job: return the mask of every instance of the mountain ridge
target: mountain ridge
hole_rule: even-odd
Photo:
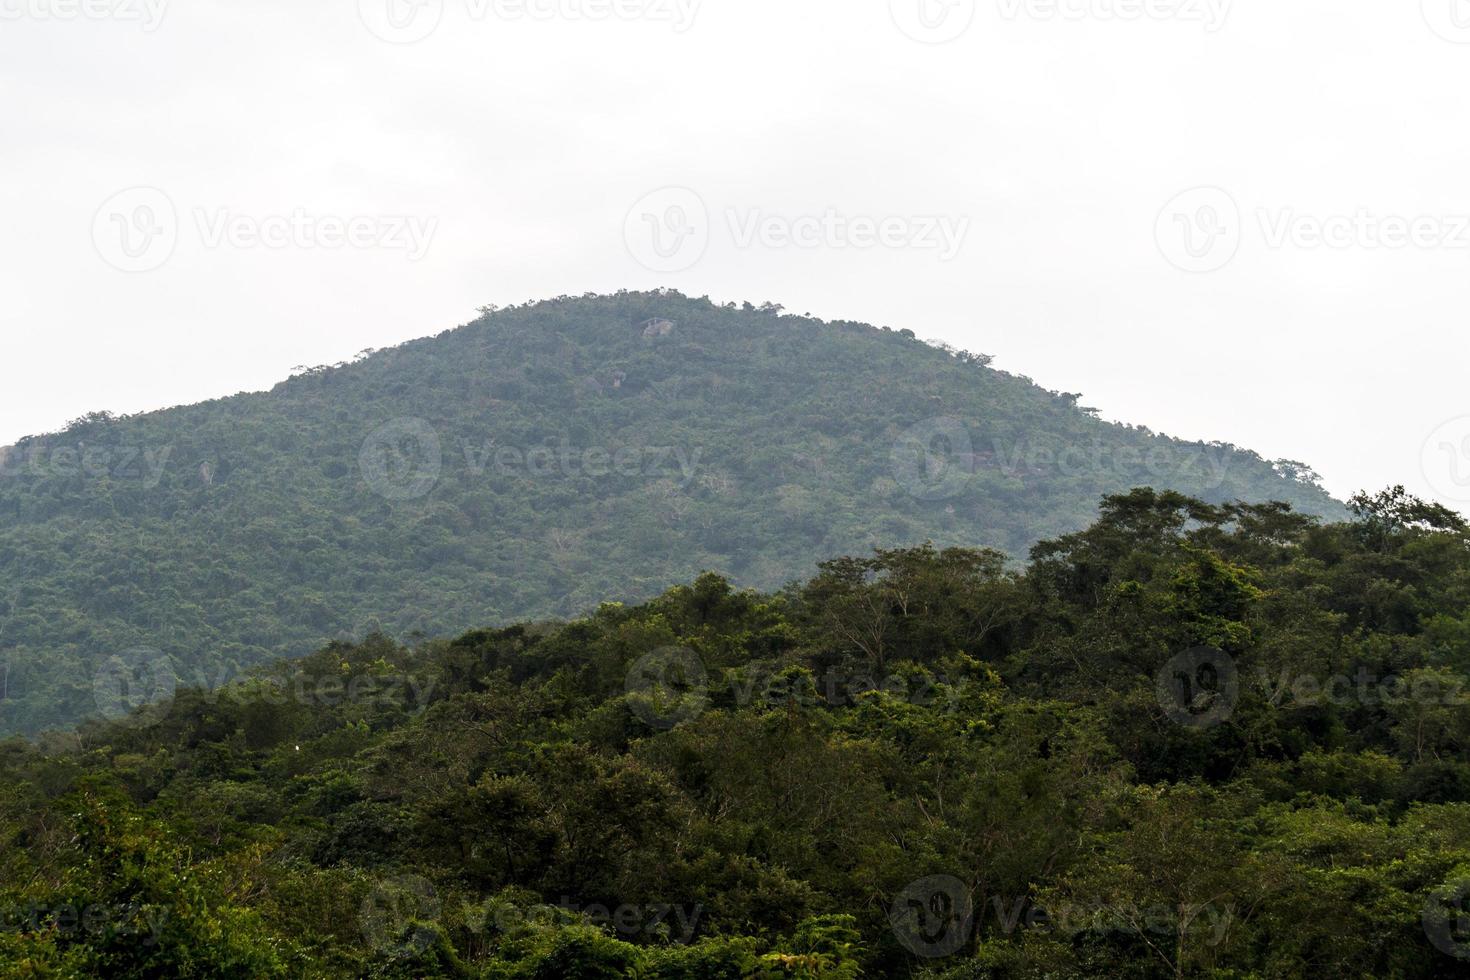
[[[1103,495],[1149,484],[1216,502],[1282,500],[1307,513],[1332,518],[1346,513],[1298,463],[1270,462],[1233,446],[1182,441],[1095,417],[1071,396],[989,367],[989,357],[929,345],[906,331],[787,315],[775,304],[737,306],[660,291],[564,298],[493,310],[463,326],[290,377],[272,388],[118,419],[94,412],[58,433],[19,440],[0,469],[0,654],[12,670],[0,704],[0,729],[30,731],[95,714],[108,663],[141,650],[180,673],[235,676],[256,664],[382,629],[399,636],[578,614],[606,600],[639,601],[707,569],[752,587],[778,588],[832,556],[918,543],[995,548],[1020,558],[1033,542],[1085,527]]]

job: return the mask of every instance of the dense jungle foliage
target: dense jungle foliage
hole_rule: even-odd
[[[401,645],[379,634],[268,668],[222,689],[189,689],[119,720],[1,746],[0,972],[27,977],[927,978],[1446,977],[1470,975],[1470,931],[1460,910],[1470,889],[1470,532],[1456,515],[1396,491],[1355,499],[1352,519],[1324,524],[1281,505],[1212,504],[1168,492],[1137,490],[1105,499],[1093,526],[1039,544],[1020,570],[994,551],[923,546],[825,562],[811,580],[773,592],[744,591],[709,573],[637,607],[611,603],[567,624],[526,624]]]
[[[33,732],[95,715],[110,658],[158,655],[157,694],[179,683],[216,685],[254,665],[373,634],[443,636],[488,623],[578,615],[605,600],[642,601],[711,568],[742,586],[771,590],[808,575],[823,558],[932,541],[940,546],[993,547],[1020,559],[1033,542],[1086,527],[1101,496],[1143,484],[1177,490],[1211,502],[1287,500],[1307,514],[1346,516],[1301,463],[1269,462],[1232,446],[1186,443],[1097,419],[1076,398],[987,367],[988,357],[926,345],[906,332],[785,315],[776,306],[722,306],[672,293],[619,293],[492,311],[463,328],[335,366],[308,369],[272,390],[123,419],[95,412],[63,431],[0,450],[0,732]]]

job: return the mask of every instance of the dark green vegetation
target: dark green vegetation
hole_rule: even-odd
[[[623,294],[552,302],[496,312],[461,329],[292,378],[274,390],[125,419],[89,415],[64,433],[27,440],[0,457],[0,731],[34,732],[97,713],[93,677],[107,658],[141,649],[162,651],[183,683],[214,683],[277,657],[303,655],[331,639],[361,639],[379,628],[391,636],[444,635],[479,625],[581,613],[606,599],[643,600],[711,568],[743,586],[772,589],[810,573],[822,558],[932,540],[942,546],[995,547],[1019,558],[1037,540],[1080,529],[1095,517],[1095,500],[1140,484],[1175,489],[1210,501],[1286,499],[1305,512],[1340,518],[1345,512],[1296,464],[1273,464],[1231,446],[1188,444],[1097,420],[1068,396],[986,367],[987,357],[935,349],[902,332],[781,315],[776,308],[727,308],[673,294]],[[656,316],[675,325],[644,328]]]
[[[1470,940],[1453,915],[1470,882],[1470,699],[1470,534],[1458,517],[1395,492],[1357,500],[1354,520],[1324,526],[1276,505],[1215,507],[1177,495],[1141,490],[1107,500],[1091,529],[1038,545],[1025,571],[1009,570],[996,552],[918,548],[826,563],[814,579],[773,594],[741,591],[710,574],[635,608],[613,604],[563,626],[513,626],[403,647],[381,636],[328,648],[223,691],[187,690],[124,721],[0,747],[0,908],[0,969],[6,976],[213,977],[305,976],[586,978],[887,977],[1464,977]],[[1184,694],[1170,665],[1199,647],[1215,648]]]

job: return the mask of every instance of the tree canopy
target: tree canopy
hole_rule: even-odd
[[[1352,520],[1324,524],[1282,505],[1221,503],[1142,488],[1105,499],[1092,525],[1038,544],[1024,567],[988,550],[930,544],[829,560],[806,582],[755,592],[709,572],[639,605],[608,602],[578,620],[496,627],[404,644],[379,634],[258,670],[221,688],[182,687],[166,700],[68,734],[1,743],[0,973],[31,977],[308,976],[548,978],[691,977],[1137,978],[1318,976],[1428,978],[1466,975],[1470,949],[1462,912],[1470,887],[1470,696],[1470,537],[1463,523],[1397,490],[1357,499]]]

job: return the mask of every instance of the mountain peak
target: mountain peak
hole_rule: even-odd
[[[1305,513],[1336,517],[1343,512],[1300,464],[1274,464],[1230,445],[1185,442],[1099,419],[1071,393],[1052,392],[990,366],[989,357],[919,342],[910,331],[787,314],[778,304],[719,304],[667,290],[567,297],[490,310],[463,327],[297,374],[271,390],[127,418],[91,414],[61,433],[21,441],[0,465],[0,637],[14,666],[0,724],[18,731],[71,722],[94,711],[97,666],[124,651],[152,651],[179,676],[236,671],[369,629],[436,634],[520,618],[575,615],[609,599],[641,600],[709,568],[751,587],[777,588],[832,556],[933,541],[938,546],[991,547],[1019,558],[1036,542],[1086,527],[1101,497],[1147,484],[1212,502],[1284,500]]]

